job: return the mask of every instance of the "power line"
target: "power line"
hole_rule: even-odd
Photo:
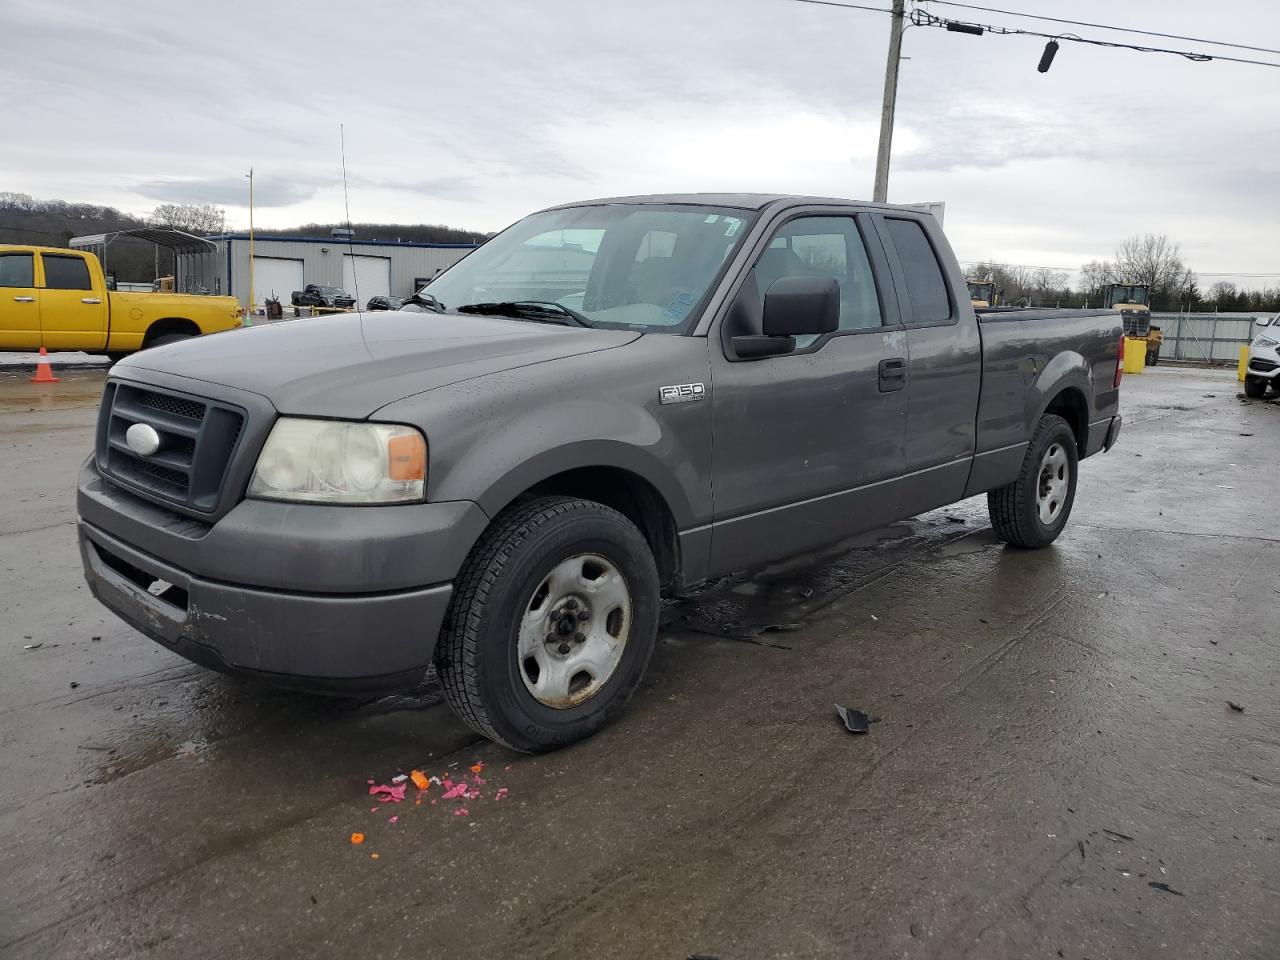
[[[1080,272],[1081,267],[1053,266],[1006,263],[990,259],[983,260],[958,260],[961,264],[973,266],[1000,266],[1024,269],[1043,269],[1069,273]],[[1280,273],[1260,273],[1225,271],[1216,272],[1195,270],[1190,271],[1199,277],[1280,278]]]
[[[970,23],[939,17],[920,8],[914,8],[911,17],[912,23],[917,26],[949,29],[962,28],[959,32],[979,33],[983,31],[999,35],[1012,35],[1031,36],[1056,41],[1065,41],[1109,48],[1130,50],[1138,52],[1162,53],[1180,56],[1196,62],[1222,61],[1256,65],[1280,69],[1280,63],[1210,54],[1200,52],[1153,47],[1081,37],[1073,34],[1054,34],[995,25]],[[1056,43],[1050,45],[1056,52]],[[1045,72],[1047,65],[1040,71]]]
[[[850,3],[838,2],[835,0],[793,0],[793,2],[798,2],[860,10],[872,12],[892,13],[891,8],[886,8],[874,7]]]
[[[948,6],[969,9],[1037,20],[1098,29],[1209,44],[1211,45],[1280,55],[1280,50],[1227,42],[1217,41],[1197,37],[1185,36],[1091,22],[1072,20],[962,3],[955,0],[924,0],[924,2],[933,2]]]

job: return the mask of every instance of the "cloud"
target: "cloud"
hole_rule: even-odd
[[[203,203],[234,207],[247,206],[249,185],[246,173],[244,177],[161,179],[139,183],[132,188],[135,193],[143,197],[165,202],[198,204]],[[307,201],[316,195],[321,185],[302,176],[265,178],[255,173],[254,186],[254,207],[272,208],[293,206]]]

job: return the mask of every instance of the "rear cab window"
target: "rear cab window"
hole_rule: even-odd
[[[32,253],[26,252],[8,252],[0,254],[0,287],[11,288],[32,288],[34,284],[34,257]]]
[[[57,290],[92,290],[89,270],[85,258],[72,255],[50,254],[41,254],[45,277],[44,289]]]
[[[936,253],[921,224],[914,220],[885,217],[884,223],[899,259],[913,312],[913,325],[932,325],[950,323],[953,318],[948,286]]]

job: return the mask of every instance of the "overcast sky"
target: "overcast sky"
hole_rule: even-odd
[[[343,219],[338,123],[345,123],[352,220],[436,223],[493,231],[542,206],[596,196],[678,190],[778,191],[870,198],[889,21],[887,15],[776,0],[458,0],[157,3],[133,0],[91,5],[56,0],[0,1],[0,118],[0,189],[146,212],[158,202],[212,202],[227,207],[229,224],[247,226],[247,169],[256,168],[256,223],[273,227]],[[1111,254],[1117,242],[1133,232],[1165,232],[1178,241],[1207,289],[1217,272],[1276,274],[1249,284],[1280,284],[1280,70],[1064,43],[1049,74],[1035,72],[1044,40],[908,28],[904,45],[890,201],[946,201],[946,228],[961,259],[1070,267]],[[1272,0],[1126,0],[987,0],[999,8],[1280,48],[1280,6]],[[1232,54],[1232,50],[1048,24],[932,3],[926,7],[939,16]]]

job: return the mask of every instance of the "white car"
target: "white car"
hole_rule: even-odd
[[[1259,318],[1256,322],[1258,326],[1265,328],[1255,336],[1249,348],[1244,385],[1245,395],[1252,398],[1260,398],[1264,396],[1268,386],[1280,394],[1280,314],[1273,318]]]

